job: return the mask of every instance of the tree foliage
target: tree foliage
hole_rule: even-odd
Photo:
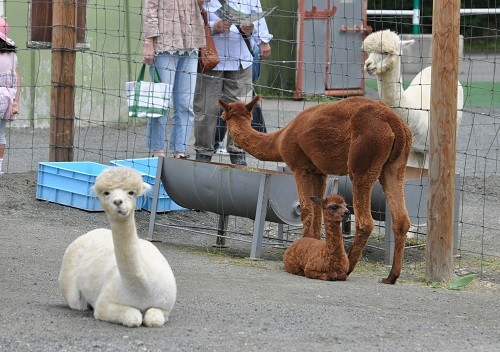
[[[500,25],[500,14],[478,15],[469,15],[461,15],[460,32],[465,37],[465,50],[475,50],[486,49],[496,51],[500,51],[499,31]],[[372,27],[374,31],[385,29],[390,29],[397,32],[406,34],[413,33],[412,16],[370,16],[367,23]],[[387,10],[412,10],[414,5],[414,0],[368,0],[368,9]],[[433,10],[432,1],[419,0],[420,18],[419,33],[428,34],[432,34],[432,12]],[[500,8],[500,0],[461,0],[461,8]]]

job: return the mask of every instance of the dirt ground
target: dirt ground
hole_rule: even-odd
[[[229,241],[230,248],[221,251],[212,248],[213,238],[193,234],[180,229],[168,228],[157,231],[155,243],[170,262],[178,283],[178,300],[168,323],[160,329],[137,328],[133,329],[94,320],[90,311],[78,312],[67,307],[58,289],[58,274],[63,253],[71,241],[86,231],[107,225],[105,214],[88,212],[35,199],[36,172],[1,175],[0,190],[1,233],[0,270],[0,351],[314,351],[497,351],[500,347],[500,310],[498,285],[478,280],[464,291],[454,291],[425,284],[419,271],[406,266],[398,284],[391,286],[380,284],[378,280],[388,274],[388,268],[376,263],[376,251],[366,251],[364,260],[346,282],[324,282],[291,275],[283,270],[281,260],[283,249],[265,246],[264,261],[248,261],[249,244]],[[181,211],[159,215],[162,221],[198,223],[202,226],[215,226],[216,215],[203,212]],[[148,228],[149,212],[139,210],[136,214],[139,233],[144,236]]]

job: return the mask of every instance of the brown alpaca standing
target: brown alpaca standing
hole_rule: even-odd
[[[310,201],[309,196],[323,197],[327,175],[348,175],[352,181],[356,234],[349,252],[349,274],[354,269],[373,229],[374,223],[370,209],[372,188],[378,179],[383,187],[392,215],[392,228],[395,239],[395,246],[393,262],[389,276],[381,282],[393,285],[400,275],[406,234],[410,226],[410,222],[404,201],[404,173],[411,146],[412,137],[410,129],[386,103],[361,97],[351,97],[338,102],[318,104],[301,112],[282,129],[271,133],[259,133],[251,127],[252,116],[251,111],[259,99],[257,95],[250,103],[235,102],[228,104],[220,99],[219,103],[225,110],[222,117],[227,123],[228,130],[237,144],[243,149],[258,159],[265,161],[285,162],[294,174],[300,202],[304,236],[319,239],[321,230],[321,208]]]
[[[326,241],[309,237],[303,237],[294,241],[287,249],[284,254],[284,267],[287,272],[297,275],[301,275],[313,279],[346,281],[349,268],[349,260],[345,251],[341,225],[342,219],[349,212],[343,198],[337,195],[331,195],[326,198],[322,199],[312,196],[310,198],[312,202],[322,208],[325,225]]]

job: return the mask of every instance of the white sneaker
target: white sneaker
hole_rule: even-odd
[[[215,150],[215,154],[227,155],[229,154],[225,148],[220,147]]]
[[[3,159],[0,159],[0,174],[4,174],[2,167],[3,161]]]

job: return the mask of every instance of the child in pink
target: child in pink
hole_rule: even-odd
[[[9,26],[6,20],[0,17],[0,174],[3,174],[3,158],[5,153],[6,145],[5,128],[7,122],[12,120],[14,115],[19,113],[20,79],[18,68],[18,62],[16,52],[17,48],[13,40],[8,37]]]

